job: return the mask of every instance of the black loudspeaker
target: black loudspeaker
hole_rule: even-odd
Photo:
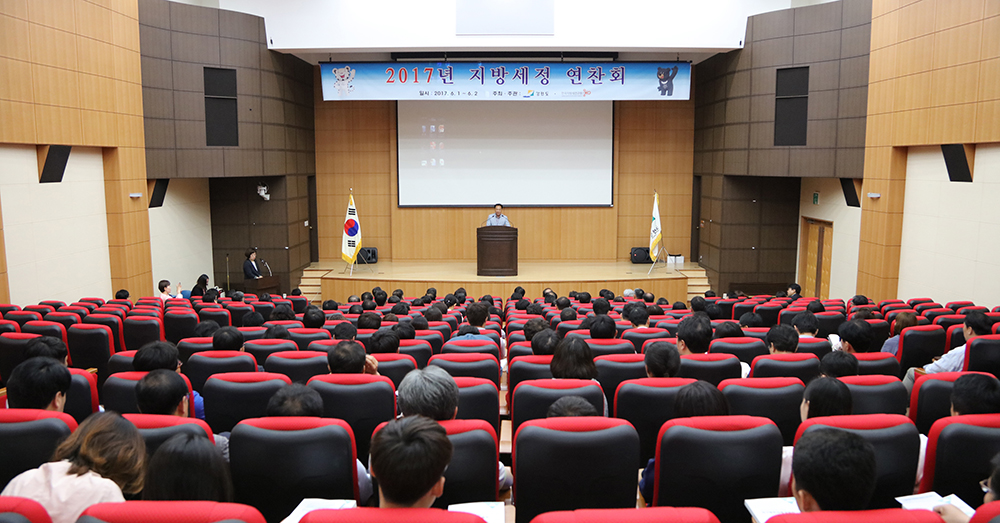
[[[378,263],[378,252],[377,248],[367,247],[363,247],[359,250],[358,257],[358,263],[373,264]]]
[[[652,263],[652,259],[650,258],[649,251],[649,247],[633,247],[631,250],[631,262],[635,264]]]

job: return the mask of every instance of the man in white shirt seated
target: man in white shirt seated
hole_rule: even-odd
[[[930,374],[945,372],[954,372],[961,371],[964,365],[966,347],[971,340],[978,336],[987,335],[991,333],[992,322],[983,312],[976,311],[966,315],[963,327],[963,331],[966,343],[949,351],[935,361],[923,367],[923,373]],[[903,382],[909,395],[912,391],[916,377],[917,368],[910,368],[906,373]]]
[[[485,226],[500,226],[513,227],[506,215],[502,214],[503,204],[497,203],[494,208],[496,213],[490,215],[486,221]]]

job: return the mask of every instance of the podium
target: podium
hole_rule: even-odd
[[[518,230],[512,227],[500,226],[490,226],[477,228],[477,276],[516,276],[518,272]]]
[[[261,292],[267,292],[270,294],[280,294],[280,282],[278,276],[265,276],[258,279],[248,279],[244,280],[244,292],[254,294],[258,294]]]

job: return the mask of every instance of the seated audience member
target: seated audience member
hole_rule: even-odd
[[[568,297],[558,297],[554,303],[557,309],[561,311],[571,307],[571,303]]]
[[[862,295],[856,295],[851,299],[850,304],[852,306],[859,306],[868,305],[872,303],[870,301],[866,296]]]
[[[218,448],[201,436],[186,433],[175,435],[163,443],[150,458],[146,473],[142,495],[144,500],[181,501],[200,501],[233,502],[233,487],[227,462]]]
[[[215,332],[221,327],[215,320],[203,320],[197,324],[193,332],[193,337],[212,337]]]
[[[820,362],[820,375],[825,377],[838,378],[845,376],[855,376],[859,374],[859,364],[857,359],[854,354],[842,351],[834,351],[824,355]]]
[[[1000,498],[1000,492],[997,491],[1000,486],[1000,454],[996,454],[990,461],[991,469],[991,476],[979,483],[984,492],[983,503],[985,505],[993,502]],[[954,505],[948,504],[935,507],[933,509],[942,519],[946,523],[969,523],[971,518]]]
[[[687,309],[686,305],[682,302],[678,301],[679,302],[675,302],[671,305],[671,309],[676,311],[679,310],[685,310]]]
[[[814,313],[807,311],[801,312],[795,316],[792,322],[792,326],[795,330],[800,338],[807,337],[815,338],[819,328],[818,321]]]
[[[606,315],[611,311],[611,306],[608,300],[602,297],[592,301],[592,309],[595,315]]]
[[[328,361],[330,372],[335,374],[352,373],[358,374],[363,373],[367,374],[378,375],[378,362],[373,356],[365,354],[364,345],[352,340],[345,340],[340,342],[328,351]]]
[[[370,464],[372,476],[378,478],[379,490],[379,507],[384,508],[429,508],[443,492],[445,480],[443,475],[452,457],[453,447],[444,428],[434,421],[422,416],[411,416],[391,421],[372,437]]]
[[[935,361],[923,367],[923,372],[929,374],[961,371],[964,365],[966,348],[971,340],[979,336],[991,334],[992,322],[983,312],[975,311],[966,315],[963,327],[963,331],[966,343],[949,351]],[[912,388],[916,378],[916,368],[909,368],[906,373],[903,382],[908,392],[912,392]]]
[[[665,314],[662,308],[659,304],[654,304],[646,307],[647,316],[661,316]]]
[[[181,365],[177,348],[171,342],[159,341],[149,343],[140,348],[133,358],[133,370],[138,371],[150,372],[159,369],[163,369],[173,371],[179,374]],[[196,391],[192,391],[195,408],[194,417],[204,420],[204,401],[201,395]]]
[[[825,306],[819,300],[815,300],[807,304],[806,308],[808,312],[815,314],[821,312],[825,312]]]
[[[245,294],[241,291],[235,291],[231,294],[231,298],[233,302],[235,302],[239,303],[244,301],[244,298]]]
[[[361,302],[361,298],[356,295],[351,295],[350,297],[349,295],[347,302],[350,303],[359,303]]]
[[[389,311],[398,316],[408,316],[410,309],[409,305],[405,303],[395,303]]]
[[[774,297],[777,298],[784,298],[788,296],[786,291],[778,291],[780,292],[775,293]]]
[[[43,336],[29,340],[25,347],[25,360],[37,357],[47,357],[55,359],[59,361],[64,365],[68,365],[68,350],[66,344],[59,338],[48,336]]]
[[[345,321],[334,326],[333,333],[333,339],[340,340],[355,340],[357,333],[357,328],[349,322]]]
[[[337,311],[339,307],[339,303],[334,300],[326,300],[322,302],[322,311]]]
[[[896,355],[900,337],[900,333],[906,328],[918,325],[917,317],[914,313],[904,312],[899,314],[895,317],[894,324],[894,331],[896,334],[885,341],[880,351]]]
[[[628,316],[628,320],[632,325],[633,328],[640,328],[649,327],[649,314],[646,308],[642,306],[639,306],[631,309]]]
[[[398,316],[390,312],[391,313],[387,313],[382,316],[382,322],[389,323],[398,323],[399,319]]]
[[[622,296],[627,299],[636,297],[635,296],[634,289],[630,288],[626,289],[622,292]]]
[[[15,366],[7,380],[7,403],[9,408],[39,409],[52,411],[63,412],[66,399],[66,394],[71,384],[71,375],[65,364],[53,358],[45,357],[32,357]]]
[[[146,452],[145,443],[135,426],[114,412],[99,412],[91,415],[56,449],[52,461],[18,475],[0,492],[0,496],[14,496],[32,499],[44,507],[54,523],[73,523],[91,505],[108,502],[125,502],[123,493],[136,494],[142,489]]]
[[[378,314],[374,312],[364,312],[359,316],[357,326],[359,330],[363,329],[376,330],[381,327],[382,317]]]
[[[763,320],[760,315],[752,312],[747,312],[742,315],[739,319],[739,323],[741,328],[754,328],[763,326]]]
[[[429,325],[428,320],[424,315],[420,315],[411,318],[410,324],[417,330],[429,330]]]
[[[634,298],[637,300],[641,300],[645,293],[644,289],[638,288],[634,288],[636,289],[633,289],[634,294]]]
[[[656,304],[661,307],[665,307],[671,305],[669,301],[664,297],[660,296],[662,297],[658,298]]]
[[[704,311],[707,303],[703,297],[699,296],[696,296],[690,300],[690,310],[697,312]]]
[[[876,317],[872,310],[869,308],[863,308],[853,314],[853,319],[858,320],[862,320],[875,319]]]
[[[566,307],[561,310],[559,316],[561,321],[575,321],[578,317],[576,310],[571,307]]]
[[[216,331],[212,337],[212,344],[213,350],[243,351],[245,340],[243,333],[234,327],[223,327]]]
[[[126,289],[121,289],[117,291],[115,295],[115,299],[120,300],[128,300],[130,295],[129,291]]]
[[[317,307],[310,305],[305,309],[303,316],[303,324],[305,328],[322,328],[326,321],[326,317],[322,310]]]
[[[423,317],[429,322],[435,322],[443,320],[443,315],[441,311],[436,307],[428,307],[423,313]]]
[[[797,349],[799,337],[794,328],[785,325],[776,325],[770,328],[766,336],[766,344],[771,354],[785,354],[794,353]]]
[[[368,346],[372,354],[379,353],[399,353],[399,339],[395,332],[388,330],[379,330],[372,334],[369,340]]]
[[[810,512],[824,510],[840,511],[849,510],[862,510],[866,508],[874,492],[876,481],[876,460],[873,446],[861,436],[852,432],[834,429],[820,429],[805,433],[796,443],[792,466],[793,476],[791,490],[801,512]]]
[[[523,333],[525,337],[525,341],[531,341],[534,335],[549,327],[549,325],[547,321],[541,318],[533,318],[525,323],[523,330]]]
[[[352,305],[351,305],[348,310],[348,314],[355,315],[359,315],[365,312],[363,308],[360,304],[356,303]]]
[[[137,405],[140,413],[145,414],[168,415],[183,417],[189,417],[188,385],[178,373],[165,369],[152,370],[138,382],[135,390]],[[226,436],[218,435],[213,435],[215,444],[221,452],[224,459],[229,461],[229,441]]]
[[[177,294],[175,295],[171,294],[172,290],[171,284],[169,280],[160,280],[158,284],[158,288],[160,292],[160,298],[163,302],[181,295],[181,286],[179,283],[177,286]]]
[[[544,314],[544,308],[541,304],[537,303],[531,303],[525,310],[526,313],[530,315],[537,315],[539,316]]]
[[[800,291],[801,293],[801,286],[796,283],[790,283],[786,291],[787,297],[792,298],[793,301],[797,299],[801,298]]]
[[[642,298],[645,303],[654,303],[655,299],[655,298],[654,294],[649,292],[645,292],[642,297]]]
[[[744,332],[736,322],[726,321],[719,324],[714,330],[713,339],[732,337],[744,337]]]
[[[724,313],[721,307],[717,304],[713,303],[710,303],[706,305],[704,312],[708,315],[711,320],[716,320],[724,318]]]
[[[951,396],[951,415],[992,414],[1000,413],[1000,382],[995,377],[982,374],[968,374],[959,377],[954,383]]]
[[[588,292],[581,292],[577,293],[577,303],[583,304],[587,304],[591,303],[591,294]]]
[[[202,303],[216,303],[218,296],[218,291],[213,288],[207,290],[202,296]]]
[[[561,417],[601,416],[591,403],[579,396],[565,396],[552,403],[547,411],[546,418]]]
[[[288,340],[292,338],[288,330],[288,328],[283,325],[269,325],[263,337],[265,339],[284,339]]]
[[[438,421],[455,419],[458,413],[459,391],[454,379],[441,367],[431,365],[425,368],[412,371],[405,376],[398,389],[397,400],[400,412],[404,417],[413,416],[423,416]],[[498,470],[499,484],[502,491],[510,488],[513,482],[513,477],[502,463],[498,462]]]
[[[365,299],[362,303],[362,311],[373,311],[377,309],[377,305],[375,301],[371,299]]]
[[[590,336],[594,339],[612,339],[616,337],[617,331],[615,322],[610,316],[604,315],[595,316],[590,327]]]
[[[553,378],[596,380],[597,372],[591,349],[584,339],[578,338],[565,338],[557,344],[550,366]]]
[[[851,320],[841,324],[838,329],[841,345],[841,350],[851,353],[857,353],[870,352],[872,342],[873,334],[871,325],[863,320]]]
[[[480,334],[480,329],[471,325],[462,325],[459,329],[455,336],[452,337],[452,340],[479,340],[488,341],[492,339],[488,336]]]
[[[560,340],[557,332],[551,329],[544,329],[532,336],[531,343],[531,347],[533,355],[549,355],[554,354],[555,349]]]
[[[706,317],[699,315],[693,315],[684,318],[679,324],[677,332],[677,349],[680,355],[700,353],[707,353],[712,337],[712,330],[710,321]]]
[[[271,397],[266,408],[266,417],[321,417],[324,409],[323,400],[318,391],[299,383],[285,385]],[[373,493],[371,478],[360,461],[356,459],[358,489],[361,505],[364,505]]]
[[[832,377],[821,377],[812,380],[806,388],[800,408],[800,417],[803,422],[811,418],[827,416],[850,415],[853,409],[853,400],[849,389],[845,384]],[[790,494],[788,490],[793,461],[794,451],[793,446],[783,446],[782,453],[782,464],[779,482],[779,496],[786,496]]]
[[[415,339],[416,332],[414,327],[411,322],[407,321],[403,321],[398,323],[392,327],[392,331],[396,333],[400,340],[409,339]]]
[[[288,305],[284,303],[277,304],[270,315],[270,321],[293,321],[297,319],[292,308]]]
[[[645,370],[648,378],[666,378],[673,377],[677,374],[680,364],[680,356],[676,347],[667,342],[654,342],[645,347],[644,358]]]
[[[243,316],[243,327],[256,327],[263,326],[264,322],[264,319],[261,313],[255,311],[253,312],[249,312]]]
[[[373,293],[373,297],[375,302],[377,306],[384,306],[388,299],[388,293],[382,290],[378,290],[380,291]]]
[[[470,325],[481,328],[484,327],[486,322],[489,318],[489,305],[483,302],[475,302],[467,307],[465,311],[466,320]]]
[[[676,396],[673,405],[675,418],[710,416],[728,416],[730,411],[728,401],[719,389],[707,382],[700,380],[681,387]],[[654,457],[649,460],[642,474],[639,484],[639,490],[647,505],[651,505],[654,494],[654,489],[656,461]]]
[[[209,277],[207,274],[201,274],[197,280],[195,285],[192,287],[190,295],[192,297],[205,296],[207,289],[208,289]]]

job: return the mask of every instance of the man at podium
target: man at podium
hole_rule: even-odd
[[[498,226],[513,227],[506,215],[502,214],[503,208],[503,204],[497,203],[494,208],[496,213],[490,215],[486,221],[484,226]]]

